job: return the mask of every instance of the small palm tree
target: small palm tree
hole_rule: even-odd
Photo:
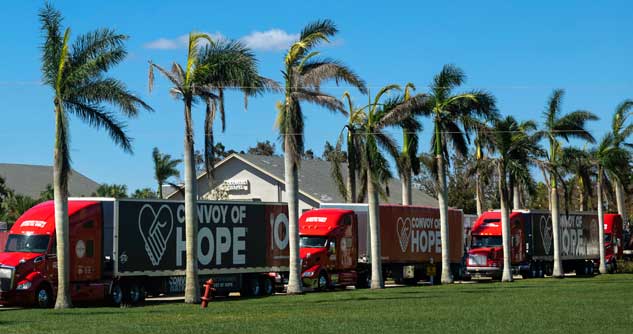
[[[436,75],[430,88],[429,100],[421,114],[431,118],[434,124],[432,145],[431,149],[437,161],[438,189],[438,204],[440,211],[442,250],[442,274],[441,279],[442,283],[453,283],[453,278],[450,270],[449,249],[448,212],[447,167],[449,163],[449,143],[460,154],[465,156],[468,150],[467,143],[469,139],[468,135],[474,127],[475,123],[488,119],[494,119],[497,115],[495,107],[495,100],[493,96],[483,91],[474,91],[458,94],[454,94],[453,90],[462,84],[466,78],[462,70],[452,65],[445,65],[440,73]]]
[[[213,44],[211,39],[207,34],[191,32],[189,36],[187,60],[185,68],[174,62],[170,71],[169,71],[149,61],[149,91],[152,91],[154,79],[154,68],[170,81],[173,86],[170,90],[171,95],[182,100],[184,105],[184,117],[185,121],[184,138],[184,160],[185,178],[184,182],[185,194],[185,232],[186,248],[185,289],[185,303],[197,303],[200,297],[198,279],[197,242],[198,227],[197,222],[197,193],[194,154],[194,136],[191,112],[192,104],[200,100],[206,101],[217,98],[202,81],[203,77],[199,66],[199,43],[204,40]]]
[[[55,134],[53,176],[57,248],[58,274],[58,289],[55,308],[64,308],[71,307],[69,287],[68,182],[68,178],[71,171],[70,158],[68,118],[71,114],[92,126],[107,131],[112,140],[127,152],[132,152],[131,141],[125,131],[125,125],[117,120],[114,115],[105,109],[106,103],[119,108],[125,116],[136,116],[140,108],[152,110],[147,104],[127,90],[123,83],[115,79],[106,77],[107,71],[122,61],[127,53],[124,46],[127,37],[109,29],[100,29],[78,37],[74,43],[70,44],[70,28],[62,29],[62,14],[50,5],[46,4],[39,14],[41,25],[45,38],[42,48],[42,66],[43,82],[54,90]]]
[[[329,20],[322,20],[307,25],[302,31],[298,41],[291,45],[285,56],[283,74],[285,82],[284,91],[284,101],[277,104],[278,113],[276,125],[279,129],[284,151],[285,177],[285,184],[288,197],[289,227],[290,270],[287,291],[292,294],[302,292],[302,285],[300,279],[300,267],[298,225],[298,171],[304,148],[304,141],[303,137],[304,123],[301,102],[310,102],[331,110],[346,114],[342,102],[330,95],[320,90],[321,83],[328,80],[334,80],[338,83],[342,81],[359,88],[362,93],[366,91],[365,84],[357,75],[344,65],[332,59],[317,59],[318,52],[311,51],[322,42],[328,42],[328,38],[335,35],[338,31],[333,22]]]
[[[512,177],[517,178],[522,175],[530,173],[529,168],[528,160],[539,155],[538,138],[529,134],[528,131],[534,130],[536,127],[534,123],[529,121],[520,123],[515,120],[511,115],[499,120],[495,120],[493,131],[493,139],[494,149],[498,155],[495,159],[499,180],[498,185],[500,200],[504,260],[502,282],[510,282],[513,280],[511,270],[510,214],[510,193],[512,186],[509,181]]]
[[[405,170],[400,163],[400,153],[394,139],[385,132],[385,127],[407,125],[411,115],[420,110],[427,101],[425,95],[417,95],[413,97],[396,96],[389,98],[382,102],[382,97],[394,91],[401,91],[400,85],[388,85],[381,89],[367,106],[359,111],[361,114],[356,116],[361,120],[359,133],[362,137],[361,162],[366,178],[369,212],[369,221],[371,248],[371,289],[384,288],[382,276],[379,200],[380,186],[386,183],[392,176],[390,170],[389,163],[381,151],[387,151],[390,157],[396,160],[399,170]]]
[[[154,169],[155,179],[158,184],[158,195],[160,199],[163,199],[163,185],[168,182],[168,179],[172,177],[179,177],[180,175],[177,166],[183,161],[179,159],[172,159],[171,155],[167,154],[162,154],[157,147],[154,147],[152,154],[154,165]]]
[[[625,100],[617,106],[612,121],[611,132],[613,136],[613,145],[617,148],[625,147],[629,150],[633,149],[633,143],[626,142],[633,134],[633,124],[626,124],[629,118],[633,109],[633,100]],[[626,203],[624,187],[620,179],[615,179],[613,185],[615,189],[617,209],[623,220],[625,226],[627,225],[628,217],[626,210]]]
[[[612,133],[609,133],[601,140],[595,149],[591,152],[592,162],[596,167],[597,171],[597,197],[600,249],[599,248],[600,260],[599,270],[601,274],[607,273],[606,264],[604,238],[604,221],[602,195],[603,192],[607,191],[604,186],[604,181],[608,179],[614,180],[623,180],[626,175],[629,168],[630,157],[629,153],[623,148],[616,146],[616,140]]]
[[[104,183],[98,187],[96,191],[96,195],[100,197],[125,198],[127,197],[127,186],[120,184],[106,184]]]
[[[550,193],[550,202],[554,250],[553,276],[561,278],[564,276],[560,254],[559,221],[558,181],[560,177],[560,172],[562,149],[562,144],[559,139],[567,141],[571,138],[575,138],[585,140],[591,143],[595,142],[594,138],[586,128],[586,122],[598,119],[595,115],[587,111],[576,111],[563,115],[561,109],[562,98],[564,94],[564,90],[556,89],[552,94],[547,103],[547,108],[543,114],[543,122],[541,130],[536,134],[540,140],[546,140],[549,145],[549,149],[545,163],[545,169],[549,175]]]
[[[361,197],[357,190],[357,178],[362,172],[360,166],[360,151],[362,147],[362,136],[360,136],[360,116],[363,112],[362,109],[355,108],[351,96],[349,92],[345,92],[343,97],[347,102],[349,111],[348,112],[349,117],[348,122],[341,131],[336,146],[333,151],[333,154],[329,154],[331,165],[331,173],[339,191],[347,203],[362,202]],[[344,183],[341,171],[341,165],[345,160],[347,163],[347,179]],[[347,150],[346,155],[342,150],[343,140],[345,139]]]
[[[575,185],[578,196],[578,210],[581,211],[590,210],[589,200],[593,195],[592,185],[593,181],[592,176],[594,173],[594,167],[591,161],[591,156],[587,150],[574,147],[565,147],[563,150],[561,160],[564,167],[567,172],[572,174],[572,180]]]

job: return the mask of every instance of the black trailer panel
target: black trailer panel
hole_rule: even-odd
[[[571,260],[594,259],[599,256],[599,248],[598,217],[596,213],[586,213],[575,212],[567,214],[561,214],[559,222],[560,251],[562,260]],[[531,238],[527,238],[530,245],[529,249],[533,259],[549,261],[553,259],[553,235],[551,217],[550,212],[530,212],[526,228],[531,233]]]
[[[200,274],[215,274],[248,273],[275,271],[287,271],[288,254],[287,205],[278,203],[223,202],[198,201],[198,257]],[[117,202],[115,217],[115,254],[116,262],[115,271],[117,276],[145,275],[150,276],[171,276],[184,275],[186,259],[185,228],[185,216],[184,203],[172,201],[154,201],[122,200]]]

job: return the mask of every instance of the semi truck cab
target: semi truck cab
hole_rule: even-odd
[[[37,305],[44,307],[50,306],[55,298],[57,282],[57,264],[54,207],[53,202],[49,200],[30,209],[18,219],[11,229],[4,250],[0,254],[0,304]],[[109,285],[99,281],[107,264],[102,252],[103,234],[100,203],[92,201],[69,201],[70,266],[71,298],[75,301],[102,299],[109,293]]]
[[[337,286],[356,285],[358,275],[357,270],[358,244],[357,234],[358,222],[354,211],[339,209],[319,209],[308,211],[301,216],[299,223],[300,245],[300,255],[302,263],[302,281],[304,286],[320,290]]]

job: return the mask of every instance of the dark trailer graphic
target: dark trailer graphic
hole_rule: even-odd
[[[202,201],[198,203],[198,227],[197,246],[199,274],[206,275],[233,273],[283,272],[288,270],[288,234],[287,205],[279,203],[226,202]],[[119,200],[115,214],[115,272],[120,276],[146,275],[151,276],[175,276],[184,275],[186,247],[185,236],[185,211],[183,202],[160,201]]]
[[[596,213],[571,212],[568,214],[561,214],[559,220],[560,251],[562,260],[576,260],[594,258],[599,257],[599,244],[598,217]],[[535,260],[552,260],[554,252],[552,224],[550,212],[530,212],[530,217],[526,223],[526,230],[531,231],[531,241],[528,239],[529,244],[528,251]]]

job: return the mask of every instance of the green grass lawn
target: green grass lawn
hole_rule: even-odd
[[[303,333],[343,331],[348,333],[371,332],[383,332],[438,333],[442,332],[521,333],[559,332],[564,333],[586,333],[590,332],[633,333],[633,274],[618,274],[584,278],[518,280],[511,284],[487,283],[390,288],[378,291],[355,290],[321,293],[311,293],[299,296],[279,296],[257,299],[231,298],[212,302],[207,309],[179,303],[164,303],[132,308],[78,308],[66,311],[46,310],[0,310],[0,333],[148,333],[222,333],[226,332],[279,333]]]

